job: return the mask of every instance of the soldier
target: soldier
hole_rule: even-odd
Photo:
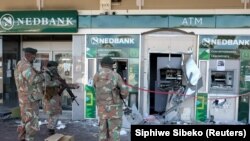
[[[61,82],[58,80],[62,78],[58,78],[58,69],[57,71],[58,63],[55,61],[49,61],[47,65],[47,68],[44,74],[45,78],[45,86],[44,84],[45,93],[43,99],[43,107],[44,111],[48,116],[48,122],[47,126],[49,135],[51,135],[55,134],[55,128],[59,117],[62,113],[62,106],[61,95],[63,89],[65,89],[61,87]],[[75,89],[80,87],[76,84],[68,84],[68,85],[71,89]]]
[[[101,67],[100,71],[95,74],[93,82],[94,82],[94,86],[96,91],[96,98],[98,111],[99,121],[99,141],[120,141],[120,132],[122,124],[123,104],[121,97],[126,98],[128,94],[128,89],[126,85],[124,83],[120,75],[112,70],[112,66],[115,62],[109,57],[107,56],[102,58],[101,63]]]
[[[20,110],[21,119],[21,123],[17,128],[19,140],[24,141],[34,141],[34,137],[37,131],[39,131],[38,119],[39,109],[39,102],[42,98],[42,82],[44,81],[44,77],[42,73],[37,72],[33,67],[33,62],[36,56],[37,50],[32,48],[23,48],[24,54],[23,58],[19,61],[15,69],[15,78],[16,86],[18,91],[18,95]]]

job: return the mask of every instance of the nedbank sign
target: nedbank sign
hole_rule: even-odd
[[[236,49],[249,48],[250,46],[250,36],[243,36],[225,35],[200,35],[200,48],[206,48],[223,49]]]
[[[92,37],[91,40],[92,45],[103,44],[109,44],[107,43],[114,44],[135,44],[135,42],[134,38],[117,38],[119,37],[115,38],[104,38]]]
[[[11,11],[9,12],[0,12],[0,32],[4,32],[11,33],[15,32],[16,33],[30,33],[49,32],[77,32],[77,26],[78,20],[77,22],[78,16],[77,11]]]

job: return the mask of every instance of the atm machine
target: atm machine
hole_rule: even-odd
[[[211,59],[209,63],[208,78],[209,81],[208,86],[208,95],[209,101],[208,99],[209,107],[209,114],[214,116],[215,121],[224,121],[222,122],[229,121],[227,122],[235,121],[237,120],[236,116],[238,108],[237,103],[237,98],[235,98],[239,95],[239,91],[240,69],[240,61],[238,60],[229,60]],[[224,63],[219,63],[222,62]]]
[[[174,93],[179,90],[179,89],[182,85],[182,71],[181,69],[169,68],[161,68],[160,71],[160,80],[155,82],[155,87],[156,91],[166,92],[166,94],[156,94],[155,97],[155,111],[161,114],[166,111],[169,107],[170,102],[173,97]]]
[[[183,73],[181,67],[181,62],[182,60],[181,55],[179,56],[171,57],[171,59],[168,58],[170,57],[158,57],[157,60],[157,78],[155,82],[155,91],[156,91],[154,99],[154,111],[159,114],[162,115],[169,107],[170,109],[170,103],[176,95],[175,96],[176,93],[182,85],[182,77]],[[156,93],[158,92],[164,92],[162,93]]]

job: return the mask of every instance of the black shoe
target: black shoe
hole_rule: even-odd
[[[55,130],[53,129],[48,129],[48,134],[50,135],[54,135],[55,134]]]

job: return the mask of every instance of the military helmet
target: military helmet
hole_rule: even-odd
[[[107,56],[106,56],[102,58],[101,63],[104,64],[114,64],[115,63],[112,59],[111,57]]]
[[[36,54],[37,53],[37,49],[35,49],[30,47],[26,47],[28,48],[23,48],[23,51],[27,53]]]
[[[49,61],[47,65],[47,67],[52,67],[53,66],[57,67],[58,65],[59,64],[55,61]]]

